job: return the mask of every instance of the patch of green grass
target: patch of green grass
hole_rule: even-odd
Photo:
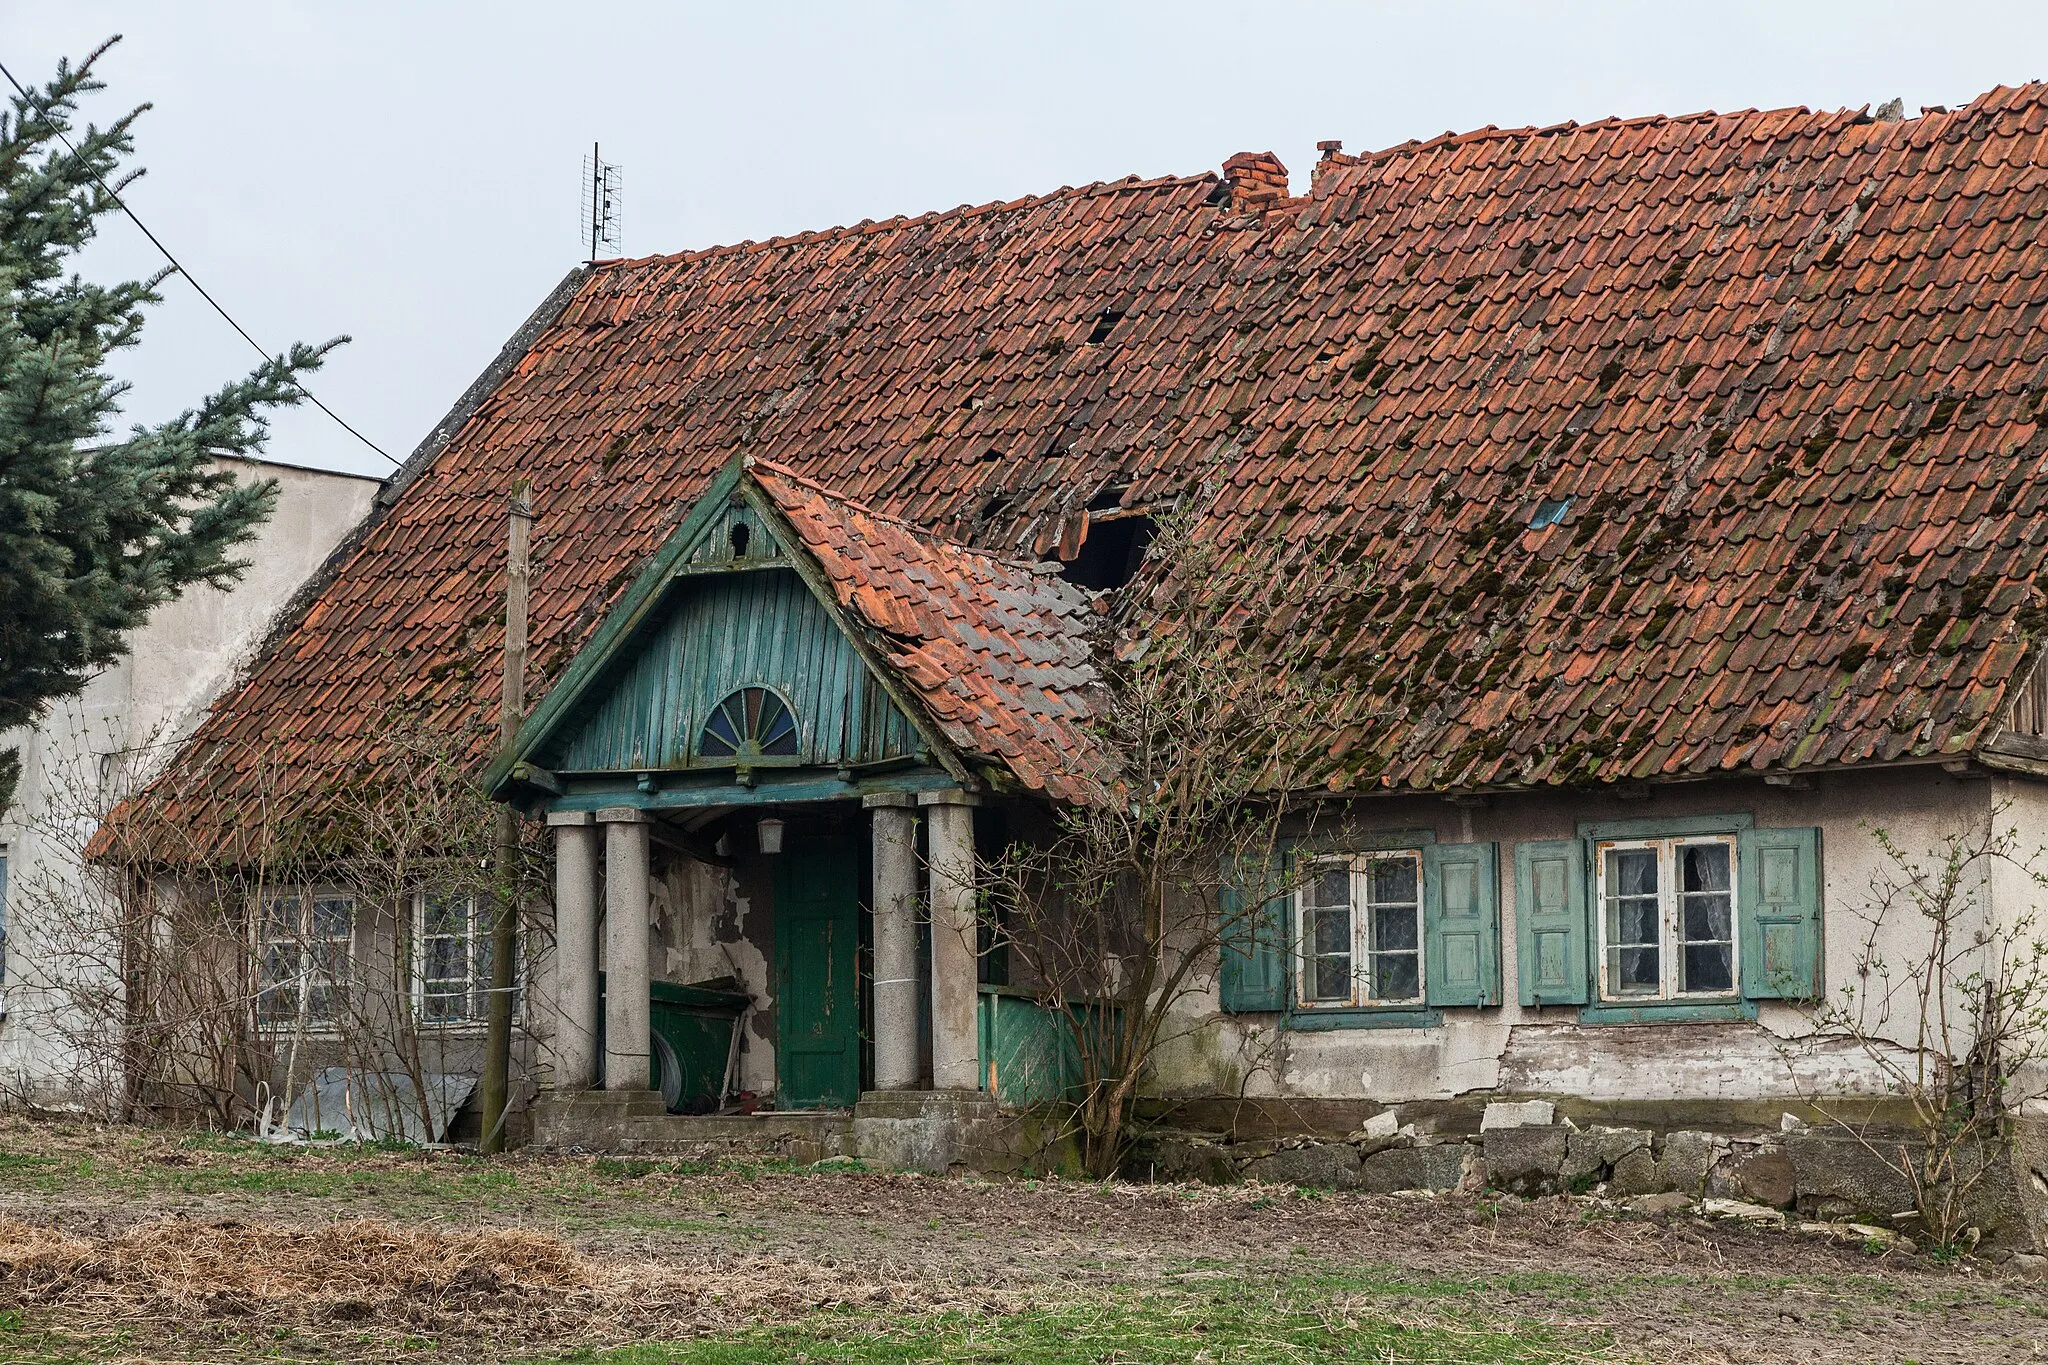
[[[0,1359],[11,1365],[89,1365],[126,1352],[126,1340],[116,1337],[88,1341],[61,1333],[31,1329],[20,1309],[0,1312]]]
[[[947,1313],[875,1320],[840,1313],[820,1314],[793,1324],[755,1328],[719,1337],[573,1354],[560,1359],[580,1365],[746,1365],[751,1362],[849,1362],[853,1365],[932,1361],[1010,1362],[1063,1365],[1116,1361],[1120,1365],[1164,1365],[1198,1358],[1210,1362],[1395,1362],[1406,1365],[1535,1365],[1581,1359],[1600,1343],[1577,1331],[1567,1341],[1548,1325],[1529,1321],[1480,1319],[1453,1302],[1428,1315],[1372,1302],[1390,1290],[1413,1293],[1412,1281],[1324,1274],[1262,1281],[1230,1276],[1208,1280],[1197,1289],[1154,1291],[1036,1306],[1014,1314]],[[1444,1294],[1459,1293],[1455,1282],[1445,1280]]]
[[[67,1163],[60,1158],[0,1151],[0,1188],[30,1189],[40,1191],[52,1191],[62,1187]]]

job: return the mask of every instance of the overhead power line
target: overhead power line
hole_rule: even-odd
[[[209,305],[267,362],[274,358],[205,288],[148,227],[118,193],[104,181],[52,120],[53,133],[78,163],[84,167],[95,183],[163,256],[177,274],[185,278],[204,301]],[[401,463],[332,410],[295,377],[292,383],[306,399],[343,429],[396,468]],[[0,72],[21,97],[47,119],[50,112],[0,62]]]

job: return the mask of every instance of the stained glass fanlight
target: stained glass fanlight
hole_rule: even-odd
[[[703,726],[697,746],[700,756],[711,759],[795,758],[799,754],[798,727],[793,712],[779,695],[766,687],[749,686],[731,693],[715,708]]]

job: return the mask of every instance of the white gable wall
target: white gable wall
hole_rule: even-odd
[[[110,1078],[94,1058],[79,1055],[72,1043],[82,1026],[72,1000],[81,986],[116,983],[114,952],[105,942],[82,942],[76,925],[91,917],[78,876],[78,855],[106,809],[133,785],[158,771],[196,726],[210,703],[248,667],[274,616],[371,509],[380,483],[357,476],[238,459],[221,463],[244,478],[274,477],[281,485],[275,515],[238,554],[252,566],[230,591],[198,587],[160,609],[131,639],[131,653],[94,677],[80,694],[53,705],[41,726],[0,737],[20,749],[25,772],[13,807],[0,818],[0,845],[7,859],[6,981],[0,992],[0,1105],[28,1100],[43,1104],[88,1101]]]

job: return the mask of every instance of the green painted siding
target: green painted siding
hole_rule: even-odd
[[[772,686],[789,702],[800,724],[800,752],[792,763],[821,767],[864,764],[916,754],[920,744],[914,728],[897,710],[825,610],[793,571],[773,569],[685,577],[676,585],[659,621],[646,628],[637,647],[622,658],[557,744],[548,766],[565,773],[731,766],[695,760],[694,741],[710,710],[735,689],[749,685]]]
[[[716,566],[783,561],[782,546],[756,510],[735,496],[705,528],[689,549],[684,561],[691,566]],[[736,552],[739,541],[745,542],[744,555]]]

